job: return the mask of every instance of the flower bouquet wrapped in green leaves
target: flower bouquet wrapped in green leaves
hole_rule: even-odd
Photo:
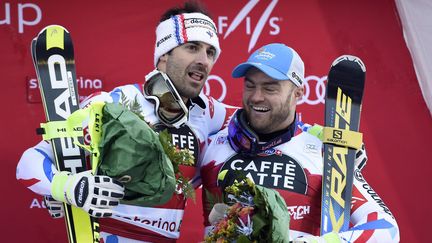
[[[125,195],[121,203],[144,206],[151,206],[163,204],[171,198],[176,189],[180,189],[186,197],[194,197],[193,190],[187,179],[182,176],[178,168],[180,164],[192,165],[194,160],[193,155],[186,150],[180,150],[171,144],[171,135],[165,130],[159,133],[154,132],[150,126],[142,119],[135,103],[113,104],[109,103],[90,104],[89,134],[92,138],[91,145],[86,147],[93,155],[92,167],[97,168],[96,173],[109,176],[123,183],[125,187]]]
[[[277,191],[254,184],[250,179],[244,177],[243,179],[234,181],[231,185],[225,187],[224,192],[224,198],[225,204],[215,204],[209,217],[209,221],[214,226],[210,233],[205,239],[206,242],[235,242],[239,243],[260,242],[289,242],[289,222],[290,216],[285,202]],[[227,173],[222,170],[221,174]]]

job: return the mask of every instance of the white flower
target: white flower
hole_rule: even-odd
[[[247,221],[246,225],[239,217],[238,219],[241,225],[242,226],[237,225],[237,231],[241,234],[247,236],[251,235],[253,231],[253,222],[251,222],[249,214],[247,217]]]

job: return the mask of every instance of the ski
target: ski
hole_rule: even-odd
[[[361,134],[358,133],[359,127],[361,107],[365,81],[365,74],[366,70],[364,64],[358,57],[347,55],[343,55],[335,60],[332,64],[328,77],[325,105],[325,126],[323,134],[324,148],[324,159],[322,183],[321,230],[321,235],[331,232],[342,232],[349,229],[352,189],[354,170],[354,164],[356,148],[360,147],[362,142]]]
[[[79,102],[76,79],[74,54],[72,41],[69,33],[64,27],[57,25],[50,25],[43,29],[31,43],[31,51],[45,112],[47,124],[66,120],[70,114],[79,109]],[[81,209],[65,204],[64,203],[66,225],[69,243],[99,242],[98,225],[97,221],[89,216],[89,214]],[[68,171],[72,173],[76,173],[88,170],[84,152],[81,148],[74,144],[74,138],[68,137],[54,137],[50,139],[55,158],[56,166],[59,171]],[[76,138],[83,145],[84,139],[82,135]],[[56,128],[57,133],[66,130],[60,126]]]

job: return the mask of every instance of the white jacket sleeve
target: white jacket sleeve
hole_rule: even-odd
[[[54,173],[57,172],[56,168],[54,164],[54,158],[52,149],[50,144],[44,141],[40,141],[37,145],[26,150],[23,154],[18,164],[16,172],[16,177],[21,183],[34,192],[41,195],[51,195],[50,191],[51,183]]]

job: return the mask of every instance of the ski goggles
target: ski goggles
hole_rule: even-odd
[[[244,155],[255,155],[257,152],[258,137],[248,126],[244,126],[241,116],[240,112],[243,111],[238,110],[231,120],[228,127],[228,139],[231,146],[235,152]]]
[[[295,133],[295,123],[285,132],[266,142],[261,142],[258,136],[248,124],[245,117],[244,110],[239,108],[233,116],[228,126],[228,140],[230,144],[234,151],[248,157],[253,156],[259,155],[263,155],[270,151],[274,147],[286,142],[290,141]]]
[[[188,110],[181,97],[177,91],[175,87],[167,75],[156,69],[151,72],[145,77],[146,81],[144,85],[144,94],[145,98],[151,100],[155,105],[155,111],[156,115],[161,122],[169,126],[173,126],[177,128],[186,122],[188,117]]]

